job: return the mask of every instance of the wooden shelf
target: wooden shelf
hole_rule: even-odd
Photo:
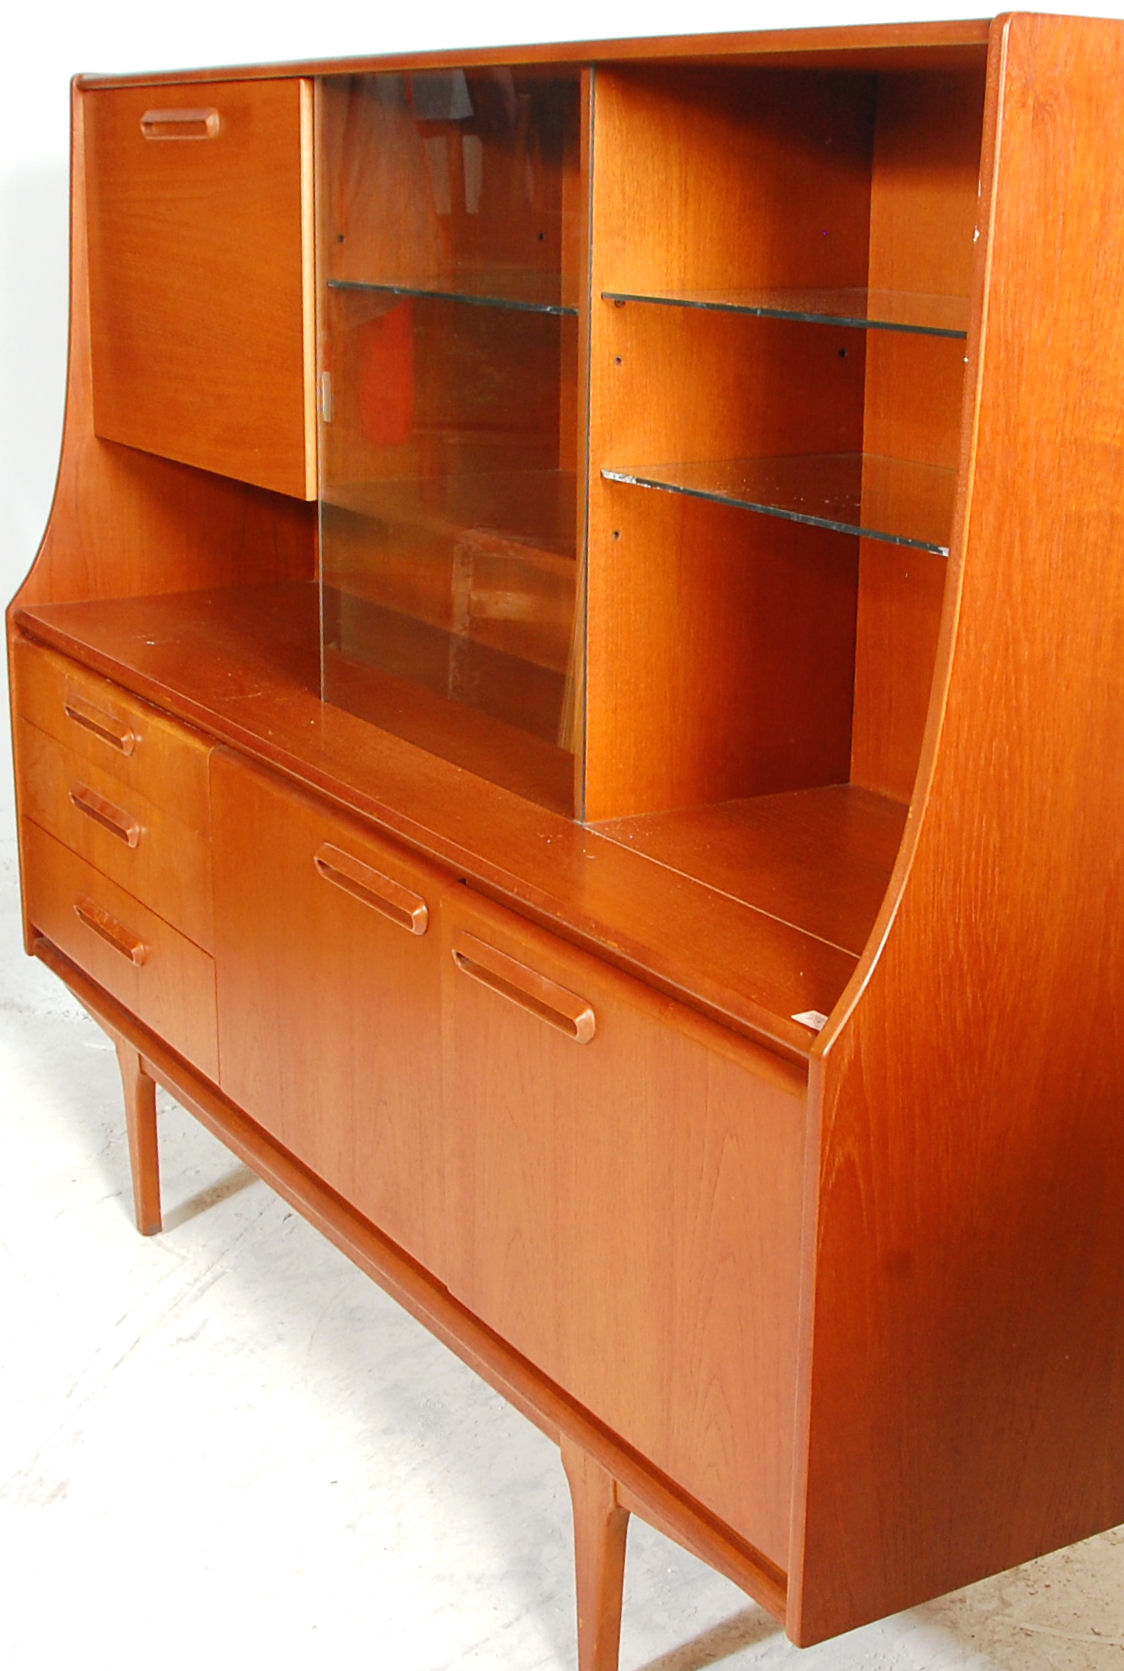
[[[603,835],[700,881],[731,898],[751,905],[857,956],[866,942],[885,892],[901,840],[907,809],[899,802],[850,785],[836,785],[608,822],[596,826]]]

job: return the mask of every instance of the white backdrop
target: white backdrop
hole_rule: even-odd
[[[306,0],[275,0],[269,6],[240,0],[193,0],[189,6],[154,6],[150,0],[70,0],[39,8],[32,4],[21,15],[21,40],[14,47],[0,107],[0,593],[6,602],[31,564],[50,509],[61,429],[66,350],[68,81],[75,72],[114,72],[370,54],[462,46],[846,23],[911,21],[972,15],[970,3],[917,0],[791,0],[784,6],[728,0],[615,0],[611,7],[591,0],[549,1],[532,8],[523,0],[479,0],[471,9],[439,3],[371,6],[343,0],[313,6]],[[5,728],[0,753],[0,820],[10,822],[11,778]],[[1048,10],[1124,17],[1124,0],[1102,7],[1062,1]]]

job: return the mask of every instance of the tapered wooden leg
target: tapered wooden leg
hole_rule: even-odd
[[[628,1511],[619,1504],[616,1481],[585,1451],[563,1438],[562,1457],[570,1488],[574,1513],[579,1656],[579,1671],[618,1671]]]
[[[162,1229],[155,1083],[145,1070],[139,1053],[125,1040],[116,1040],[116,1047],[123,1084],[136,1225],[142,1235],[153,1235]]]

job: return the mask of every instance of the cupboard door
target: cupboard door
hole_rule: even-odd
[[[315,497],[311,261],[311,84],[291,78],[277,81],[209,82],[94,90],[82,99],[89,158],[88,214],[94,425],[99,436],[298,497]]]
[[[443,1266],[442,1127],[439,1110],[439,977],[431,915],[445,875],[221,751],[214,762],[215,911],[223,1090],[276,1139],[436,1275]]]
[[[723,1029],[463,889],[449,889],[442,908],[446,1099],[456,1111],[457,1142],[451,1287],[472,1310],[634,1447],[782,1568],[787,1562],[796,1365],[796,1322],[804,1100],[801,1074]]]

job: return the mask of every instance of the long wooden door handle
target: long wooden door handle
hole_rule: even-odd
[[[597,1032],[594,1008],[587,1000],[474,935],[462,931],[455,935],[452,950],[453,961],[462,972],[556,1028],[578,1043],[589,1043]]]
[[[64,712],[71,721],[94,734],[124,755],[132,755],[137,742],[137,735],[129,724],[117,716],[95,705],[77,693],[69,693],[64,700]]]
[[[69,799],[75,808],[131,848],[138,847],[142,832],[142,825],[132,815],[100,795],[86,784],[79,782],[69,790]]]
[[[314,856],[314,866],[321,877],[412,934],[423,935],[427,932],[429,915],[426,901],[422,896],[331,843],[323,843]]]
[[[147,944],[107,911],[87,896],[81,896],[74,904],[75,912],[83,923],[104,940],[116,951],[138,967],[142,966],[147,959],[149,950]]]

